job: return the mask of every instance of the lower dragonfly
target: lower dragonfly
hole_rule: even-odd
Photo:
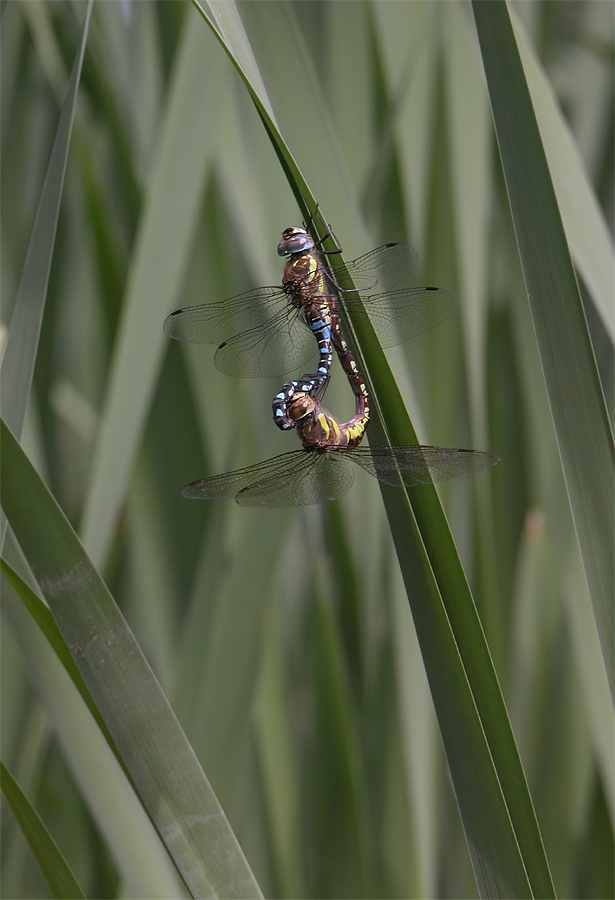
[[[358,446],[364,434],[369,416],[369,408],[346,423],[340,423],[308,394],[297,391],[289,402],[289,412],[297,424],[297,432],[304,447],[241,469],[196,481],[183,488],[182,495],[190,499],[235,499],[240,506],[278,508],[316,504],[340,498],[350,489],[354,480],[353,462],[386,484],[407,487],[438,482],[479,473],[497,464],[500,458],[489,452],[418,445],[410,446]]]

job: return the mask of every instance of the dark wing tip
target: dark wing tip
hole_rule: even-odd
[[[182,309],[178,309],[169,314],[165,320],[163,324],[163,330],[168,336],[173,337],[177,337],[173,332],[173,323],[177,316],[178,316],[185,311]]]
[[[474,449],[466,448],[458,448],[456,452],[465,453],[480,453],[486,458],[491,458],[498,462],[502,459],[492,453],[488,451],[478,451]]]
[[[431,285],[416,289],[419,291],[438,293],[443,301],[448,301],[455,304],[455,306],[459,306],[459,300],[457,296],[449,290]]]
[[[474,454],[477,459],[480,458],[485,464],[485,468],[491,468],[501,462],[501,458],[494,454],[488,451],[480,451],[463,448],[459,448],[457,452],[462,453]]]
[[[494,454],[488,451],[477,450],[468,448],[455,448],[453,452],[461,454],[467,454],[472,456],[483,464],[481,469],[478,469],[475,474],[495,466],[501,462],[501,458]],[[420,449],[433,450],[443,449],[432,445],[420,445]]]
[[[184,486],[181,490],[181,496],[188,499],[196,499],[200,496],[198,494],[198,490],[203,480],[198,480]]]

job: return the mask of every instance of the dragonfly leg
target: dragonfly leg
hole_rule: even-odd
[[[313,223],[315,217],[319,217],[319,202],[317,202],[315,208],[310,214],[308,221],[303,223],[305,231],[309,231],[310,227]]]
[[[313,387],[310,395],[319,403],[321,403],[324,397],[330,378],[330,374],[324,374],[320,371],[312,376]],[[302,380],[307,381],[306,376],[303,376]]]
[[[320,214],[319,209],[319,205],[318,202],[314,210],[310,215],[310,218],[306,226],[306,230],[309,230],[310,225],[313,223],[315,218],[317,217],[326,230],[325,236],[315,241],[314,246],[316,248],[321,246],[328,237],[332,237],[336,245],[336,248],[332,250],[328,250],[320,249],[319,252],[324,255],[330,255],[341,254],[343,251],[340,243],[331,227]]]

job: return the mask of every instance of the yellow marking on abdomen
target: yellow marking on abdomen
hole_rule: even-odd
[[[363,436],[365,429],[366,423],[363,422],[353,426],[349,426],[347,432],[349,441],[353,441],[358,440]]]

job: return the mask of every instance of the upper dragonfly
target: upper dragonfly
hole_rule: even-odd
[[[432,287],[405,288],[391,291],[413,268],[417,260],[416,250],[402,243],[389,243],[343,265],[334,265],[327,257],[342,250],[327,251],[321,248],[323,240],[315,241],[305,228],[292,227],[283,231],[277,254],[287,257],[281,286],[267,286],[246,292],[224,301],[184,308],[173,312],[164,322],[164,332],[171,337],[186,342],[219,344],[214,358],[216,366],[223,373],[240,377],[261,377],[282,375],[304,364],[315,352],[314,335],[320,352],[319,370],[308,377],[322,396],[328,380],[331,361],[331,316],[345,322],[346,312],[361,306],[367,311],[377,339],[361,343],[364,350],[394,346],[438,324],[456,311],[457,300],[450,292]],[[357,290],[342,289],[347,272]]]

